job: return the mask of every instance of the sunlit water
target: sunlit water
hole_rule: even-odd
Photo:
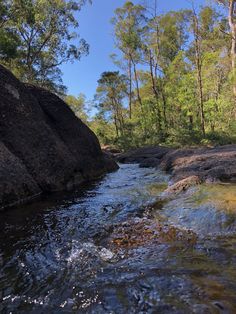
[[[60,195],[33,205],[0,213],[0,313],[188,313],[236,313],[236,186],[203,186],[190,191],[174,200],[164,203],[158,201],[158,196],[165,188],[169,178],[157,170],[151,169],[141,169],[136,165],[121,165],[120,170],[89,186],[81,192],[70,195]]]

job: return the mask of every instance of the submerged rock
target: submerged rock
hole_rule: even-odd
[[[191,245],[195,244],[196,240],[196,235],[189,230],[182,230],[168,224],[164,224],[158,220],[151,218],[145,218],[131,219],[124,223],[114,228],[113,232],[108,239],[108,244],[113,250],[127,249],[127,250],[144,247],[155,244],[156,245],[166,244],[171,243],[178,241],[182,241],[187,245]]]
[[[95,135],[82,121],[77,118],[66,104],[57,96],[46,90],[23,84],[8,71],[4,67],[0,66],[0,179],[0,209],[29,199],[41,193],[47,192],[67,190],[86,181],[96,178],[109,171],[117,169],[117,164],[102,153],[98,140]]]
[[[236,184],[204,184],[193,187],[186,193],[175,195],[166,202],[164,204],[161,212],[157,213],[157,216],[161,215],[162,219],[167,219],[172,224],[180,228],[190,229],[201,237],[210,236],[234,236],[236,233]]]
[[[197,185],[201,183],[201,181],[199,177],[197,176],[191,176],[186,178],[182,180],[181,180],[174,184],[168,187],[164,192],[162,197],[163,197],[171,195],[175,195],[187,190],[189,187]]]
[[[114,257],[114,253],[111,251],[105,248],[102,248],[100,252],[99,253],[100,256],[103,261],[111,261]]]

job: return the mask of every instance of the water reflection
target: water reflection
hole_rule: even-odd
[[[199,195],[191,193],[165,204],[157,202],[156,206],[152,206],[166,186],[169,177],[154,169],[141,169],[136,165],[122,165],[120,170],[89,186],[85,190],[66,196],[60,196],[29,206],[0,214],[0,299],[0,313],[165,313],[235,313],[236,309],[235,293],[236,289],[236,242],[235,213],[230,200],[230,209],[213,205],[209,196],[200,197],[206,190],[198,191]],[[187,231],[190,226],[193,231]]]

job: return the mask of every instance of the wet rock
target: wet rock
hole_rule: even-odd
[[[160,159],[154,158],[148,158],[146,159],[139,164],[140,168],[143,168],[156,167],[159,165],[160,161]]]
[[[198,149],[178,150],[168,153],[163,159],[160,165],[161,169],[172,172],[172,179],[175,183],[188,177],[196,175],[200,178],[202,182],[208,181],[209,182],[225,181],[234,179],[236,176],[236,145],[229,145],[213,148],[202,148]]]
[[[29,198],[38,196],[41,192],[41,190],[33,178],[28,172],[25,166],[20,159],[10,152],[6,146],[0,141],[0,202],[0,207],[6,206],[10,203],[14,204],[15,203],[20,200],[25,201]]]
[[[140,247],[144,247],[147,245],[168,243],[178,241],[182,241],[186,243],[191,245],[195,243],[196,237],[194,233],[188,230],[181,230],[170,225],[164,225],[158,221],[152,219],[144,218],[135,218],[137,219],[132,219],[122,224],[116,228],[114,228],[113,232],[108,239],[108,245],[115,250],[124,249],[132,249]]]
[[[0,65],[0,148],[1,152],[0,177],[0,208],[27,200],[41,193],[66,190],[82,183],[100,176],[108,171],[117,169],[116,163],[102,153],[98,140],[92,131],[76,117],[67,105],[57,96],[43,89],[23,84],[8,71]]]
[[[114,158],[120,154],[121,154],[121,150],[118,149],[114,147],[107,145],[106,146],[102,146],[102,150],[104,153],[105,154],[112,158]]]
[[[164,195],[166,201],[163,205],[161,212],[161,216],[167,218],[170,223],[181,228],[186,229],[186,228],[190,229],[202,237],[207,236],[212,236],[235,235],[236,227],[236,193],[235,184],[207,184],[199,185],[189,189],[186,193],[180,194],[171,193]]]
[[[172,150],[169,148],[158,146],[151,146],[149,147],[145,147],[129,151],[129,152],[121,154],[117,156],[117,160],[122,163],[142,163],[151,158],[154,160],[154,158],[157,159],[157,162],[167,153]]]
[[[160,164],[160,168],[163,170],[168,172],[173,170],[174,167],[177,160],[178,160],[181,158],[191,156],[194,154],[194,150],[192,149],[176,149],[178,150],[173,150],[167,153],[163,158]]]
[[[174,195],[194,185],[206,182],[206,183],[235,182],[236,174],[236,145],[229,145],[220,147],[210,148],[188,149],[177,150],[166,154],[160,164],[160,168],[171,173],[171,180],[174,184],[167,191],[170,196],[171,192]]]
[[[164,192],[162,197],[170,195],[175,194],[175,195],[180,193],[181,192],[186,191],[189,187],[197,185],[201,183],[201,179],[197,176],[191,176],[186,178],[182,180],[181,180],[167,188]]]
[[[118,156],[118,161],[126,163],[139,163],[140,167],[158,167],[162,170],[171,174],[170,181],[173,185],[167,190],[168,194],[175,194],[185,190],[190,186],[205,182],[209,183],[226,182],[236,182],[236,145],[226,145],[210,148],[203,147],[199,148],[171,149],[163,147],[148,147],[137,149]]]
[[[99,253],[100,256],[103,261],[111,261],[114,257],[115,256],[114,253],[109,250],[105,248],[102,248],[100,252]]]

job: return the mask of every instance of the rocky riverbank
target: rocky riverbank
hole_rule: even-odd
[[[158,146],[156,147],[147,147],[134,150],[124,154],[120,154],[116,157],[119,162],[124,163],[139,163],[140,167],[158,167],[164,171],[171,174],[169,188],[164,192],[168,194],[173,193],[175,194],[187,189],[191,186],[203,183],[236,182],[236,145],[227,145],[211,148],[200,148],[178,149],[172,149]]]
[[[0,66],[0,179],[0,209],[29,200],[41,194],[56,191],[69,190],[83,182],[96,178],[109,171],[117,169],[117,164],[102,153],[98,140],[93,132],[75,116],[68,106],[57,96],[46,90],[23,84],[11,73],[2,66]]]

